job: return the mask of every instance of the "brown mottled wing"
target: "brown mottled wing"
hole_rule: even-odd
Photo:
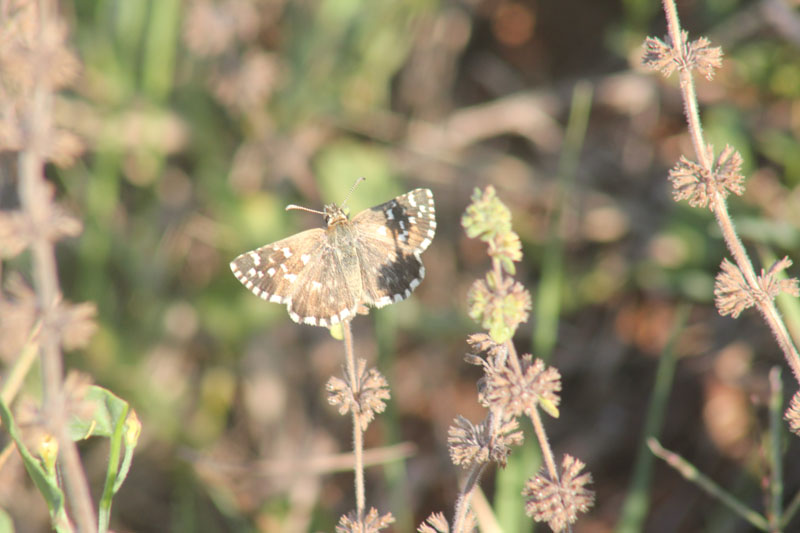
[[[345,284],[345,277],[324,229],[316,228],[242,254],[230,263],[231,270],[237,279],[255,295],[267,301],[285,304],[290,317],[296,322],[325,327],[355,315],[357,303]]]
[[[417,189],[392,200],[361,212],[353,218],[352,224],[355,231],[363,286],[362,302],[379,307],[403,300],[420,284],[426,273],[420,255],[430,244],[435,234],[436,225],[433,195],[429,189]]]

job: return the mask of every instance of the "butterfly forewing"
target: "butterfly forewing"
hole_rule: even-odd
[[[359,233],[381,239],[387,237],[391,239],[392,244],[405,250],[423,252],[430,244],[435,234],[436,225],[433,195],[429,189],[416,189],[387,202],[358,213],[352,220],[352,224],[357,228]]]
[[[405,299],[421,282],[425,275],[425,269],[419,256],[429,245],[435,234],[435,212],[432,194],[428,189],[417,189],[385,203],[366,210],[355,216],[352,223],[356,231],[359,244],[358,248],[365,303],[380,307]]]
[[[327,243],[326,230],[317,228],[305,231],[291,237],[240,255],[230,264],[234,275],[254,294],[267,301],[285,304],[293,321],[315,325],[319,322],[336,323],[342,315],[347,316],[355,312],[355,302],[349,294],[342,295],[339,281],[341,277],[333,256],[333,250]],[[316,312],[321,309],[332,309],[321,316]]]

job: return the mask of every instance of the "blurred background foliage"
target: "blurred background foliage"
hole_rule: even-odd
[[[446,455],[447,428],[456,414],[479,420],[474,369],[462,362],[466,335],[478,329],[465,315],[465,291],[489,264],[482,246],[465,238],[458,222],[474,187],[492,184],[510,207],[526,253],[517,276],[534,294],[547,289],[558,299],[554,317],[536,315],[517,340],[523,352],[531,350],[536,321],[550,318],[555,345],[548,355],[565,379],[560,419],[548,423],[555,450],[582,458],[594,476],[597,504],[575,531],[612,531],[627,487],[657,361],[681,301],[694,305],[675,352],[680,358],[662,439],[719,481],[759,500],[758,431],[768,368],[783,361],[766,328],[751,311],[737,321],[717,316],[712,303],[713,279],[726,252],[710,213],[673,203],[665,174],[682,153],[691,156],[676,80],[641,71],[639,60],[644,36],[664,34],[663,12],[653,0],[410,0],[76,0],[59,5],[84,68],[78,85],[55,102],[56,118],[83,138],[87,149],[69,165],[47,168],[63,202],[84,221],[84,233],[59,247],[61,283],[68,300],[97,302],[100,328],[88,349],[68,354],[68,362],[131,403],[142,419],[143,432],[130,475],[115,501],[112,525],[116,531],[331,531],[339,515],[353,508],[352,476],[334,455],[350,450],[349,423],[325,404],[324,382],[342,363],[342,346],[324,330],[293,324],[282,306],[266,304],[243,289],[230,273],[227,262],[240,253],[321,223],[317,215],[283,209],[290,202],[313,208],[342,200],[357,176],[367,177],[348,202],[353,213],[419,186],[432,188],[437,204],[438,236],[424,256],[428,277],[411,299],[355,320],[356,353],[378,363],[392,386],[390,409],[366,433],[368,448],[411,442],[413,446],[381,454],[383,465],[367,469],[368,504],[397,516],[396,531],[412,531],[432,510],[451,514],[460,474]],[[717,150],[731,143],[745,156],[747,192],[730,202],[733,215],[759,269],[772,256],[800,258],[800,14],[790,0],[709,0],[678,3],[686,29],[724,48],[726,61],[713,82],[698,81],[705,131]],[[646,531],[746,531],[670,470],[657,464]],[[484,487],[508,532],[533,529],[522,513],[521,482],[538,468],[531,440],[512,456],[508,470],[521,480],[487,474]],[[0,497],[21,531],[46,530],[46,509],[17,465],[3,469]],[[585,136],[578,140],[572,165],[559,165],[575,87],[580,81],[592,95]],[[102,450],[83,448],[94,487],[104,470]],[[561,254],[561,268],[554,274],[541,266],[551,253]],[[786,493],[800,488],[800,478],[787,470]]]

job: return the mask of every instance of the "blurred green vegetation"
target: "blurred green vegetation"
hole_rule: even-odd
[[[695,303],[688,341],[676,344],[678,398],[665,418],[665,440],[715,448],[709,474],[723,476],[731,464],[743,465],[753,453],[730,452],[702,417],[721,352],[736,341],[746,343],[746,364],[757,382],[767,364],[782,364],[779,351],[754,312],[735,321],[714,315],[713,281],[726,250],[710,213],[671,202],[666,171],[689,147],[675,80],[640,71],[637,60],[643,37],[664,34],[663,15],[655,2],[575,0],[567,3],[499,0],[470,2],[335,0],[293,2],[282,0],[77,0],[60,4],[83,65],[81,81],[57,101],[55,114],[88,141],[88,151],[72,168],[48,168],[63,202],[84,221],[83,234],[59,246],[60,283],[68,300],[97,302],[100,328],[88,349],[68,355],[68,366],[81,368],[136,409],[144,428],[128,479],[115,500],[111,526],[118,531],[231,531],[329,530],[352,505],[351,477],[347,472],[286,476],[275,464],[348,451],[350,425],[324,403],[324,380],[340,368],[342,347],[323,330],[293,324],[282,307],[253,298],[231,275],[227,263],[238,254],[322,223],[318,216],[283,209],[290,202],[313,208],[342,200],[358,176],[366,177],[347,203],[352,214],[418,186],[431,187],[437,201],[438,236],[424,256],[428,277],[410,300],[356,320],[356,355],[378,363],[393,387],[390,409],[367,433],[368,448],[410,441],[418,447],[414,457],[367,469],[368,503],[397,516],[396,531],[412,531],[432,510],[451,514],[460,474],[446,456],[447,427],[457,413],[478,420],[476,375],[462,360],[466,335],[478,328],[466,316],[465,291],[488,262],[483,249],[466,241],[458,222],[474,187],[492,184],[509,206],[526,255],[516,275],[536,296],[541,281],[559,301],[540,336],[564,378],[562,417],[552,424],[555,453],[572,453],[588,463],[598,495],[596,509],[575,531],[611,531],[627,488],[650,387],[679,302]],[[774,29],[764,16],[737,31],[736,21],[752,14],[752,2],[728,0],[681,4],[682,18],[694,37],[708,35],[725,50],[725,65],[712,82],[698,82],[705,132],[717,151],[731,143],[744,155],[748,192],[729,203],[747,248],[800,258],[800,136],[798,44]],[[655,470],[651,516],[678,507],[685,522],[647,523],[646,531],[703,530],[706,515],[671,472]],[[583,143],[575,153],[574,184],[565,189],[556,181],[573,90],[580,79],[594,94]],[[508,479],[488,474],[483,485],[510,532],[531,530]],[[468,114],[516,93],[531,95],[550,124],[516,124],[527,112],[514,107],[492,116]],[[508,461],[516,469],[536,462],[528,446]],[[760,387],[742,376],[733,383],[747,397]],[[532,346],[536,315],[517,341]],[[29,507],[2,500],[16,521]],[[559,276],[542,278],[555,250]]]

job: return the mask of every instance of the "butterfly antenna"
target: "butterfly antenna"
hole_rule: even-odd
[[[362,177],[357,178],[357,179],[346,196],[341,205],[343,207],[345,206],[351,195],[359,184],[364,181],[365,181],[366,178],[362,176]]]
[[[324,216],[325,214],[324,212],[312,209],[305,207],[292,204],[286,206],[285,210],[287,211],[292,210],[297,210],[306,211],[312,213],[319,214]]]

